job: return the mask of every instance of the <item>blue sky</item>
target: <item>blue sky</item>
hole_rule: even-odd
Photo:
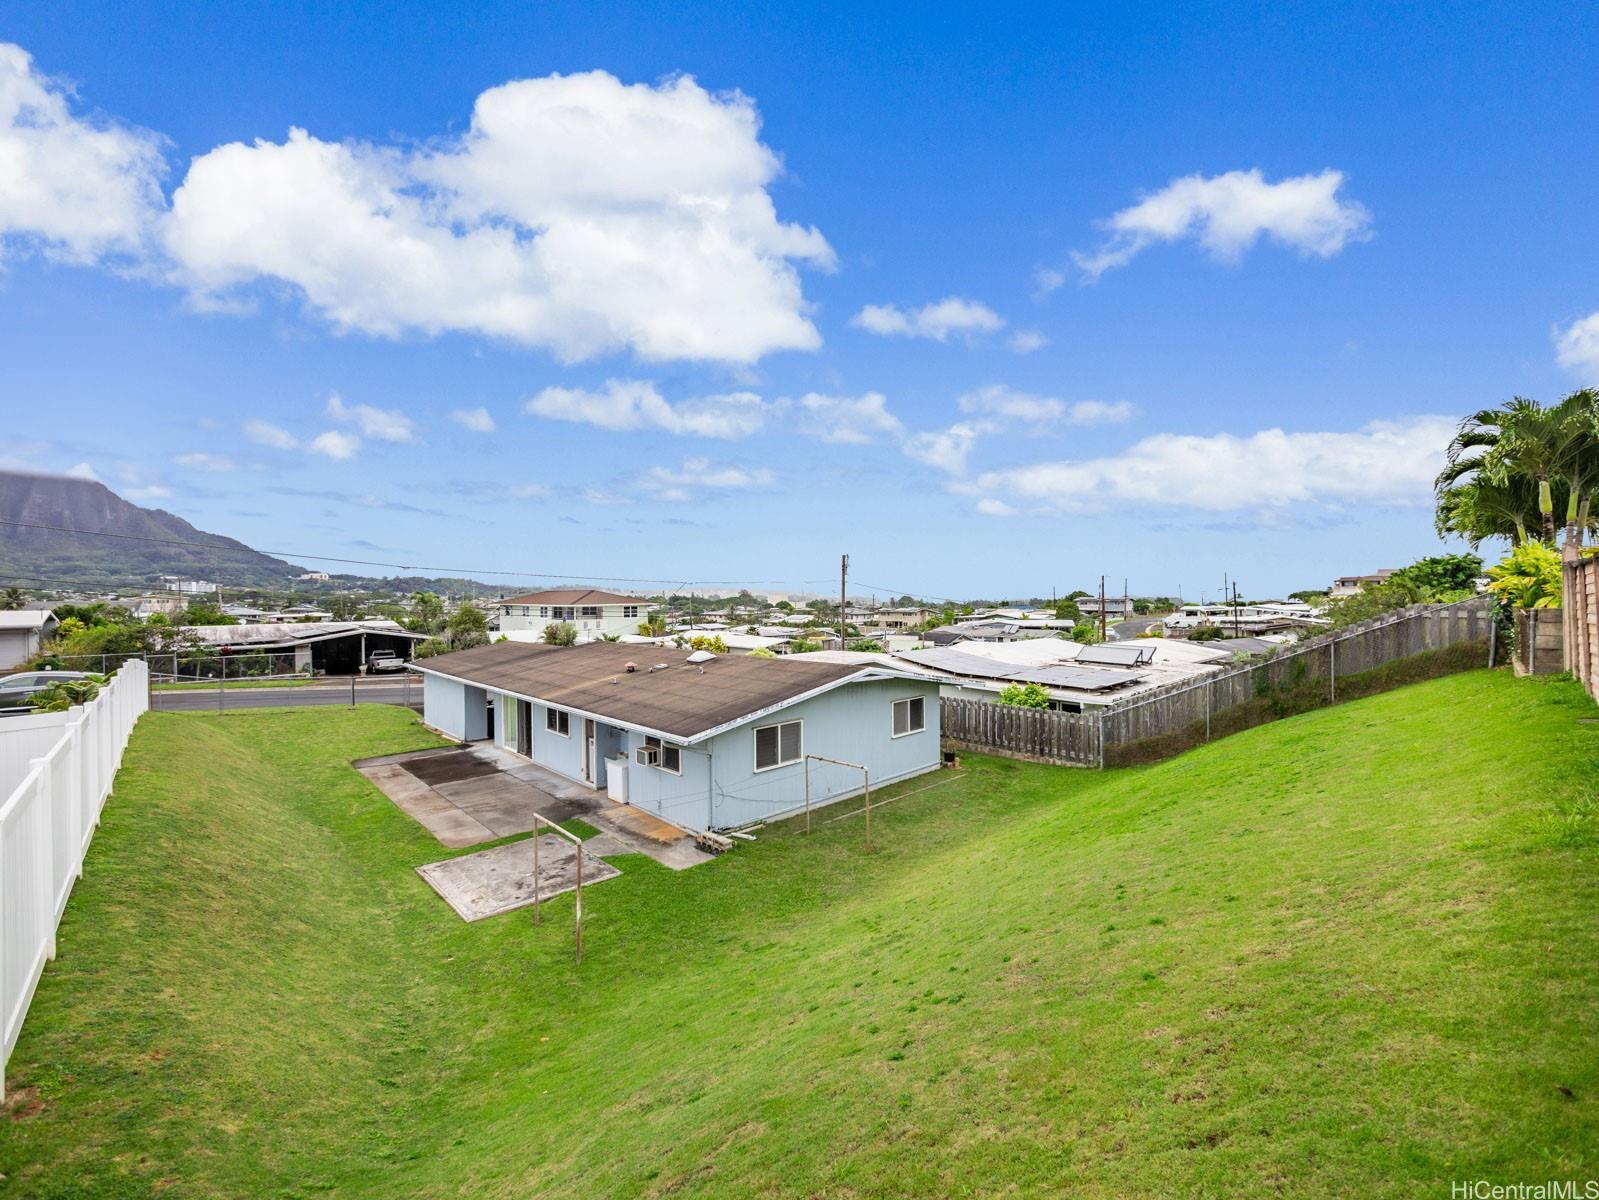
[[[1132,14],[1050,6],[985,13],[926,6],[479,6],[471,13],[283,5],[225,14],[144,6],[13,7],[0,21],[0,146],[22,164],[0,183],[0,399],[23,435],[0,453],[5,466],[91,471],[123,494],[265,548],[446,567],[802,587],[831,578],[844,551],[862,584],[935,596],[1042,594],[1126,576],[1135,592],[1218,592],[1224,570],[1255,595],[1307,586],[1437,550],[1425,489],[1451,418],[1518,393],[1549,398],[1599,378],[1594,75],[1599,17],[1591,7],[1354,9],[1171,7]]]

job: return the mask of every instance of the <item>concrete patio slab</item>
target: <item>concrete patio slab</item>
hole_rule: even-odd
[[[601,832],[588,842],[590,855],[643,854],[676,871],[711,859],[686,832],[640,809],[614,803],[606,795],[490,743],[357,760],[353,765],[443,844],[455,849],[532,831],[536,827],[535,814],[557,824],[580,818]]]
[[[419,867],[417,871],[463,919],[469,922],[532,905],[536,889],[540,902],[575,889],[579,850],[568,841],[551,833]],[[581,855],[584,887],[618,876],[619,870],[586,851]],[[538,878],[534,879],[533,842],[538,841]]]

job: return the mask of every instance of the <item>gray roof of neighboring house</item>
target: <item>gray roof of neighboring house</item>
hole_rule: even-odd
[[[1047,686],[1093,692],[1106,691],[1139,682],[1146,677],[1143,673],[1104,666],[1079,667],[1072,665],[1018,665],[948,647],[900,652],[896,657],[918,666],[969,678],[1038,683]]]
[[[41,629],[56,619],[52,611],[36,609],[0,610],[0,629]]]
[[[419,642],[429,635],[406,630],[395,622],[384,619],[339,622],[331,621],[201,626],[185,626],[184,630],[201,641],[216,646],[253,646],[261,648],[302,644],[343,636],[365,633],[404,638]]]
[[[639,597],[622,595],[597,589],[556,589],[504,598],[494,602],[499,605],[595,606],[616,604],[641,605],[648,602]]]
[[[615,643],[596,642],[570,648],[528,643],[500,643],[428,658],[414,665],[426,673],[441,675],[688,742],[857,677],[874,678],[879,674],[869,666],[813,661],[809,655],[766,659],[744,655],[716,656],[701,664],[688,663],[690,651]]]

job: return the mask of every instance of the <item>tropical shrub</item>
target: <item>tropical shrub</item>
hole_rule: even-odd
[[[63,712],[74,706],[87,703],[97,696],[100,688],[106,681],[106,677],[94,675],[82,680],[62,680],[54,682],[32,696],[29,701],[31,707],[44,712]]]
[[[772,650],[763,647],[752,650],[748,653],[747,657],[766,658],[774,658],[778,657]]]
[[[450,652],[451,647],[448,641],[443,637],[433,636],[425,639],[418,643],[413,653],[415,659],[426,658]]]
[[[1515,547],[1502,561],[1488,570],[1490,590],[1516,608],[1557,608],[1562,606],[1562,569],[1560,555],[1551,545],[1535,540],[1528,540]]]
[[[1036,709],[1047,709],[1050,701],[1050,695],[1044,687],[1036,683],[1013,683],[1008,685],[999,693],[998,702],[1003,705]]]
[[[554,622],[546,626],[542,634],[542,641],[549,645],[566,647],[575,645],[577,640],[577,629],[571,622]]]

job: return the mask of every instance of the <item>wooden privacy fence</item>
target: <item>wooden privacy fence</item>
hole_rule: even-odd
[[[148,669],[144,661],[129,660],[91,702],[60,713],[37,713],[0,719],[0,1096],[4,1091],[4,1071],[46,961],[55,956],[55,933],[75,881],[81,876],[85,855],[133,726],[148,706]]]
[[[1575,547],[1567,547],[1563,567],[1563,633],[1565,665],[1583,684],[1591,696],[1599,700],[1599,557],[1579,558]]]
[[[1033,761],[1091,766],[1099,764],[1099,724],[1086,715],[1018,707],[979,700],[943,698],[940,705],[941,737],[946,748],[996,754]]]
[[[1246,663],[1146,692],[1124,704],[1078,713],[1015,708],[983,701],[944,699],[940,705],[944,741],[949,748],[1048,762],[1092,766],[1121,765],[1163,759],[1216,737],[1316,707],[1492,662],[1495,635],[1490,598],[1476,597],[1451,605],[1417,606],[1297,643],[1270,658]]]

